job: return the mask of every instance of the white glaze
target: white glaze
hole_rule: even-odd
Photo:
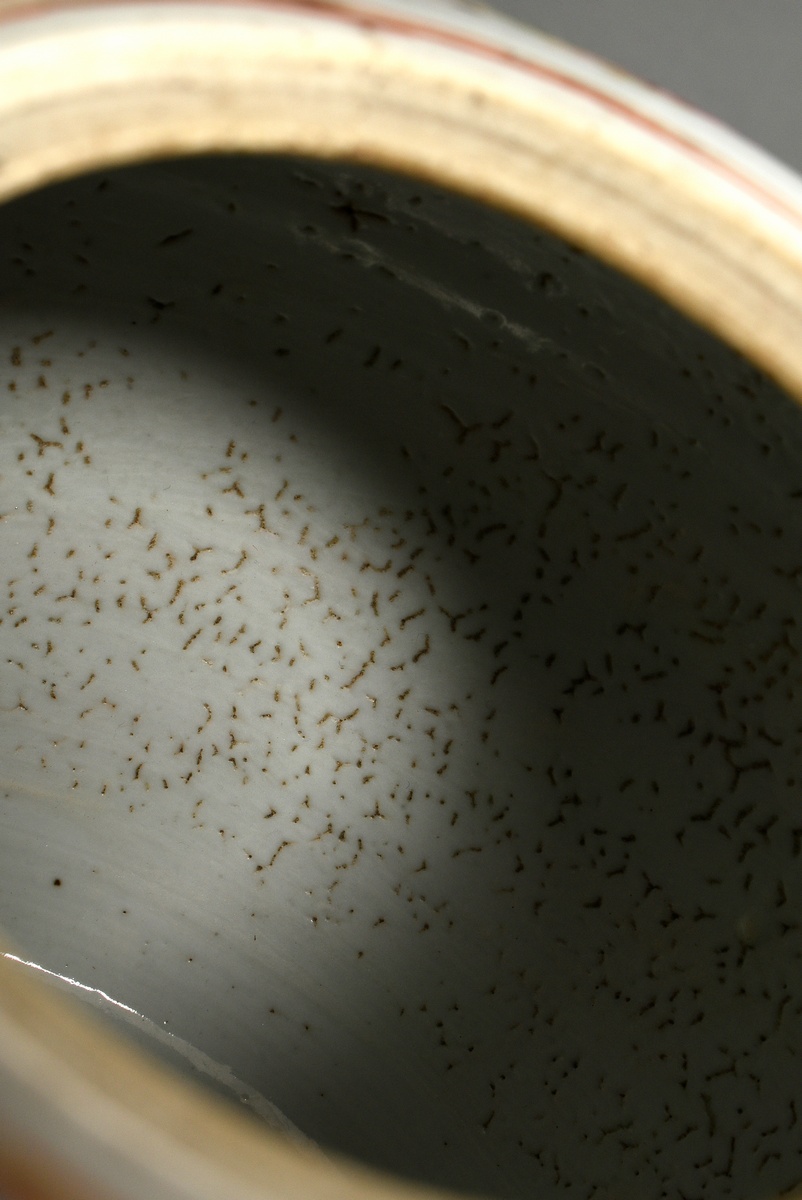
[[[30,960],[118,999],[229,1069],[314,1138],[409,1175],[511,1198],[566,1187],[587,1196],[603,1186],[649,1198],[670,1187],[749,1196],[793,1184],[799,967],[797,652],[800,414],[749,367],[630,284],[546,236],[418,184],[336,167],[244,162],[158,167],[65,186],[2,212],[4,388],[0,483],[4,535],[0,917]]]

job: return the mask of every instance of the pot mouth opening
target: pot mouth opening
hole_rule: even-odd
[[[181,1195],[243,1155],[242,1196],[266,1170],[286,1172],[297,1195],[405,1196],[406,1188],[254,1131],[171,1082],[41,995],[28,976],[36,966],[190,1062],[194,1074],[214,1074],[262,1117],[381,1168],[466,1192],[528,1196],[533,1179],[558,1190],[577,1163],[571,1140],[583,1119],[587,1187],[659,1178],[661,1156],[677,1153],[671,1177],[749,1173],[761,1153],[760,1186],[784,1194],[796,1181],[786,1155],[796,1102],[792,1065],[797,829],[794,719],[797,480],[802,433],[799,409],[755,368],[645,290],[543,230],[426,182],[349,162],[253,155],[189,158],[95,173],[18,199],[0,211],[6,264],[3,509],[12,521],[3,637],[14,672],[1,706],[22,785],[5,793],[4,921],[24,949],[4,956],[10,1001],[0,1014],[21,1048],[8,1059],[23,1112],[42,1104],[41,1045],[70,1088],[79,1080],[134,1125],[165,1106],[165,1196]],[[260,1070],[239,1028],[281,1024]],[[79,1130],[102,1160],[124,1125]],[[54,1096],[53,1129],[69,1141],[76,1117]],[[81,953],[88,912],[97,912],[98,962]],[[69,799],[45,821],[41,801],[57,788]],[[137,1139],[126,1170],[148,1171],[147,1152]],[[227,974],[209,1019],[203,991]],[[648,1140],[672,1121],[677,1127],[657,1153]],[[30,715],[50,733],[33,746]],[[159,944],[155,915],[173,923]],[[104,1057],[134,1097],[109,1079]],[[271,1091],[270,1056],[283,1084]]]

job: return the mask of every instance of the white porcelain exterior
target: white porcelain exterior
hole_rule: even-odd
[[[797,856],[796,634],[800,412],[750,365],[622,278],[530,225],[542,225],[645,284],[802,396],[802,190],[797,179],[719,126],[600,64],[470,5],[287,3],[0,7],[0,239],[4,357],[0,503],[4,532],[1,916],[15,943],[0,960],[0,1144],[7,1186],[55,1196],[427,1199],[436,1193],[319,1153],[303,1135],[400,1174],[507,1197],[566,1185],[657,1196],[669,1177],[686,1191],[705,1171],[750,1193],[794,1187]],[[279,1137],[164,1073],[44,988],[42,973],[240,1097],[270,1124],[301,1127]],[[269,151],[301,158],[155,166],[25,193],[85,171],[208,151]]]

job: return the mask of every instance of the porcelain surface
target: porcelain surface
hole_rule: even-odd
[[[110,171],[24,197],[0,210],[2,614],[0,918],[23,960],[81,985],[113,1015],[193,1049],[196,1074],[225,1073],[226,1088],[270,1120],[273,1105],[308,1138],[410,1178],[502,1198],[611,1192],[650,1200],[677,1194],[758,1198],[798,1184],[800,961],[799,651],[802,413],[752,366],[641,289],[560,240],[432,186],[364,168],[291,159],[230,158]]]

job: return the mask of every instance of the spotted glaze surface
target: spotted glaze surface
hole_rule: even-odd
[[[412,181],[301,162],[222,161],[135,169],[62,186],[7,207],[1,214],[3,386],[0,501],[4,537],[0,919],[31,959],[106,992],[193,1044],[271,1100],[309,1136],[405,1174],[506,1197],[607,1187],[630,1196],[768,1194],[798,1182],[800,879],[798,602],[802,539],[802,417],[752,369],[634,287],[549,237]]]

